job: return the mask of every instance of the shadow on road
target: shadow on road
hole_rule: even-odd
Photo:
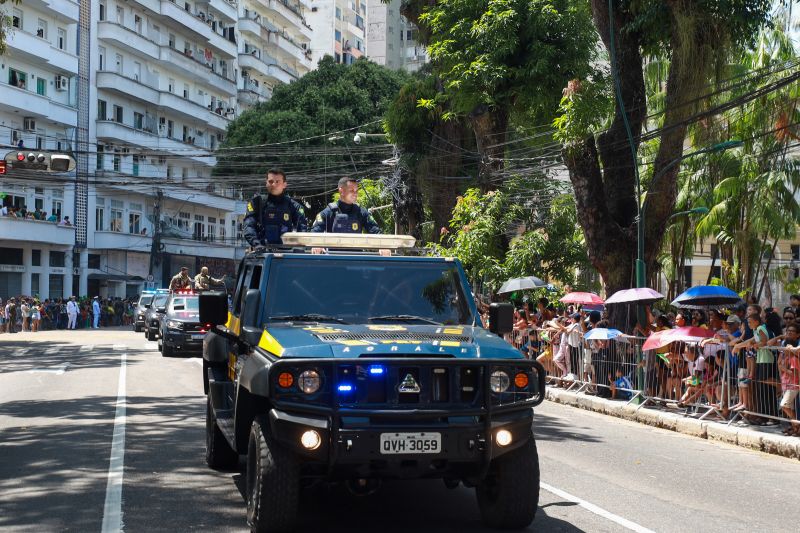
[[[113,344],[103,344],[82,346],[72,343],[48,341],[15,341],[0,343],[0,374],[37,370],[44,371],[53,370],[60,365],[69,363],[68,371],[114,367],[118,367],[120,363],[120,351],[114,350]],[[129,360],[128,365],[139,363]]]
[[[549,416],[540,412],[536,412],[534,419],[534,430],[537,441],[549,441],[554,442],[578,440],[582,442],[602,442],[602,439],[593,434],[590,428],[580,427],[560,417],[555,417]]]

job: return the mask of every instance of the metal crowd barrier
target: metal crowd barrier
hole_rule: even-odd
[[[768,420],[789,424],[800,431],[800,395],[796,372],[800,372],[800,355],[779,347],[770,347],[733,353],[726,344],[676,342],[660,350],[641,350],[646,338],[626,336],[604,341],[567,340],[567,333],[559,334],[552,330],[528,329],[514,330],[505,339],[530,359],[537,359],[546,369],[549,384],[575,392],[638,403],[639,407],[660,408],[669,407],[683,411],[683,415],[699,418],[715,417],[730,424],[741,419],[754,424],[762,424]],[[688,361],[694,359],[703,359],[699,366]],[[786,376],[795,376],[793,382]]]

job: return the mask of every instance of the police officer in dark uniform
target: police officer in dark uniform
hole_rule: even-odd
[[[342,177],[337,184],[340,195],[340,199],[330,204],[321,212],[317,216],[311,231],[316,232],[343,233],[364,233],[379,234],[383,232],[367,209],[361,207],[356,203],[358,191],[358,183],[354,178]]]
[[[272,169],[267,172],[266,183],[267,195],[255,195],[247,205],[247,211],[243,223],[243,236],[252,247],[273,244],[282,244],[282,234],[291,231],[308,231],[307,221],[302,205],[284,193],[287,185],[285,173],[281,170]]]

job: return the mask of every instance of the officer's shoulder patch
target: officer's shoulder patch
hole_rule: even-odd
[[[252,212],[253,211],[252,202],[248,202],[247,206],[247,210],[248,212]]]
[[[322,222],[323,220],[322,215],[321,213],[317,215],[315,219],[315,222]]]

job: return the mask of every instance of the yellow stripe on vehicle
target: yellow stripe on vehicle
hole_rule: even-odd
[[[229,312],[228,315],[228,319],[225,325],[227,329],[231,332],[236,335],[240,335],[240,319]]]
[[[461,342],[451,341],[436,341],[432,344],[445,347],[457,347],[461,346]]]
[[[381,340],[380,343],[383,344],[408,344],[417,345],[422,343],[422,341],[416,340],[406,340],[399,339],[395,340]]]
[[[371,343],[366,341],[360,340],[340,340],[339,343],[340,344],[348,346],[368,346],[373,344]]]
[[[443,334],[460,335],[463,333],[463,328],[447,328],[443,330]]]
[[[281,356],[284,350],[284,349],[276,339],[265,329],[263,332],[260,340],[258,346],[259,347],[277,356]]]

